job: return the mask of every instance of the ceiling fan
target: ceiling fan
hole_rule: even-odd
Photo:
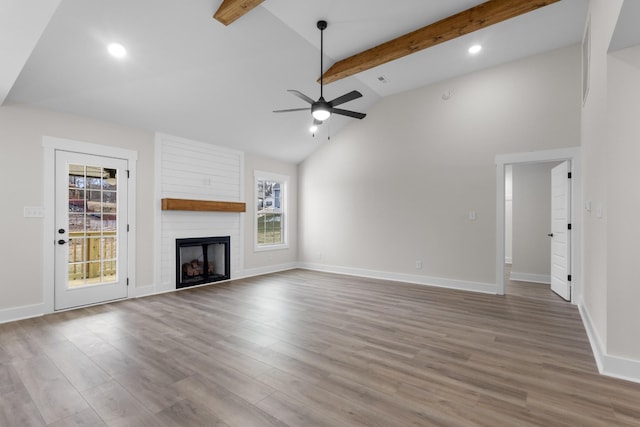
[[[355,90],[338,97],[330,101],[326,101],[323,96],[323,32],[327,27],[327,22],[323,20],[317,21],[317,27],[321,33],[320,71],[320,98],[316,101],[297,90],[289,90],[287,91],[312,105],[310,108],[300,108],[280,110],[276,110],[273,112],[278,113],[300,111],[310,111],[314,119],[314,125],[318,125],[329,118],[332,114],[336,114],[350,117],[358,119],[363,119],[366,114],[353,111],[335,108],[337,106],[361,97],[363,96],[359,91]]]

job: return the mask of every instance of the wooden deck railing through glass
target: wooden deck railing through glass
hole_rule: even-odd
[[[117,274],[117,242],[116,231],[102,231],[74,232],[69,232],[69,256],[68,273],[69,287],[76,287],[116,281]]]

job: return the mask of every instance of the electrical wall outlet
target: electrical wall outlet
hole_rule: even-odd
[[[23,216],[26,218],[43,218],[44,216],[44,208],[42,207],[31,207],[25,206],[23,212]]]
[[[422,261],[420,260],[416,260],[415,263],[415,268],[418,269],[422,269]]]

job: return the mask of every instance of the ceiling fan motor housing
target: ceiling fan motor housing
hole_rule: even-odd
[[[314,102],[311,107],[311,112],[313,117],[318,120],[321,121],[328,119],[331,114],[331,110],[332,108],[330,104],[322,97],[318,101]]]

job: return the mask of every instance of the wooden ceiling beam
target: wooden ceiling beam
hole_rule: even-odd
[[[377,46],[337,62],[328,69],[323,75],[323,83],[327,84],[431,47],[520,15],[527,13],[559,1],[560,0],[489,0],[484,3],[461,12]]]
[[[224,0],[213,16],[213,18],[227,26],[247,13],[262,3],[265,0]]]

